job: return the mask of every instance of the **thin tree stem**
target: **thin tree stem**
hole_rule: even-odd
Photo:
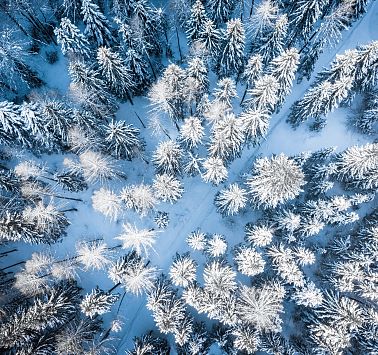
[[[138,114],[134,111],[134,112],[141,124],[142,124],[143,128],[147,128],[146,127],[144,123]]]
[[[180,56],[180,60],[182,63],[183,59],[181,49],[179,37],[177,26],[176,24],[175,28],[177,40],[178,46]]]
[[[113,291],[122,284],[120,283],[122,282],[118,282],[117,284],[112,287],[112,288],[107,291],[107,294],[109,294]]]
[[[24,264],[26,263],[25,261],[21,261],[21,262],[16,263],[1,269],[0,270],[1,271],[11,268],[18,265]]]
[[[248,84],[247,84],[242,98],[240,104],[241,107],[243,103],[247,93],[248,88]]]
[[[5,256],[9,254],[18,250],[19,249],[14,248],[16,249],[14,249],[0,253],[0,257]]]

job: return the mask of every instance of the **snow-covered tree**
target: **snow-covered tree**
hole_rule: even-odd
[[[130,160],[134,157],[142,156],[144,149],[144,143],[139,136],[140,129],[134,128],[132,124],[128,124],[124,121],[118,121],[113,121],[105,126],[105,140],[107,144],[107,150],[117,158]]]
[[[376,84],[378,79],[378,41],[376,40],[369,43],[358,48],[357,62],[356,73],[356,80],[358,82],[353,84],[358,88],[368,91],[373,88]]]
[[[122,208],[120,199],[113,191],[103,188],[99,190],[93,192],[92,199],[92,205],[95,210],[103,214],[107,217],[112,221],[115,221],[120,216]]]
[[[156,241],[157,232],[152,229],[138,229],[134,224],[134,226],[129,223],[124,223],[122,227],[123,229],[122,233],[118,236],[114,238],[122,242],[122,249],[130,249],[134,251],[139,255],[143,253],[148,257],[148,250],[153,248]]]
[[[263,247],[268,245],[271,243],[274,236],[274,230],[264,225],[259,226],[248,223],[246,226],[245,231],[245,237],[246,241],[258,247]]]
[[[205,266],[203,275],[204,281],[205,290],[206,290],[215,295],[222,296],[228,295],[233,292],[237,289],[235,278],[236,278],[236,274],[232,267],[220,261],[212,261]]]
[[[54,29],[54,32],[57,37],[57,41],[61,46],[61,50],[64,55],[78,55],[88,59],[89,55],[89,45],[88,41],[84,35],[80,31],[68,18],[62,18],[61,20],[60,27]]]
[[[220,257],[226,253],[227,249],[227,243],[224,236],[221,235],[216,233],[211,236],[211,237],[207,238],[206,244],[206,248],[205,250],[207,254],[214,258]]]
[[[168,141],[160,142],[155,151],[153,155],[153,162],[155,166],[156,172],[159,174],[164,174],[175,175],[181,172],[181,162],[183,153],[179,145],[175,141],[169,140]]]
[[[278,81],[273,75],[267,74],[260,78],[255,81],[254,87],[247,92],[250,97],[245,101],[245,106],[264,111],[273,112],[274,108],[278,101],[278,94],[280,86]]]
[[[198,230],[191,233],[190,233],[186,239],[186,241],[191,248],[196,251],[202,251],[205,249],[207,241],[206,234]]]
[[[239,288],[239,301],[237,305],[238,314],[241,320],[246,323],[253,326],[260,331],[279,331],[281,328],[281,320],[280,316],[283,311],[283,300],[285,292],[282,287],[271,282],[267,282],[259,287],[254,286],[250,287],[243,285]]]
[[[378,143],[367,143],[366,145],[360,146],[353,146],[345,150],[336,161],[335,166],[335,174],[339,179],[347,184],[347,186],[356,187],[369,190],[377,188],[378,166]]]
[[[202,28],[204,23],[207,19],[205,8],[201,0],[196,0],[192,6],[191,9],[190,16],[186,24],[186,32],[188,39],[189,44],[198,39],[200,35],[200,32]]]
[[[179,139],[184,145],[190,149],[197,147],[201,143],[204,136],[204,128],[201,121],[198,117],[192,116],[185,119],[183,125],[181,126]]]
[[[303,288],[297,289],[295,293],[292,295],[292,299],[299,305],[303,305],[304,306],[313,308],[318,306],[322,303],[323,299],[323,296],[321,291],[317,288],[313,282],[308,282]]]
[[[246,183],[249,188],[249,193],[253,202],[258,206],[265,208],[276,207],[276,206],[296,197],[302,191],[301,187],[305,184],[304,174],[299,166],[291,159],[282,154],[281,154],[270,159],[266,158],[257,159],[254,165],[253,176],[247,179]]]
[[[202,59],[198,57],[193,57],[188,63],[187,74],[187,78],[186,85],[184,89],[184,95],[187,96],[187,101],[190,105],[193,100],[196,105],[197,112],[201,102],[204,95],[208,93],[209,86],[208,69],[205,63]],[[192,110],[192,107],[189,108]]]
[[[215,60],[217,57],[220,50],[221,43],[222,39],[222,35],[221,30],[217,29],[216,26],[212,20],[206,20],[203,24],[199,36],[200,36],[199,40],[203,45],[209,56]]]
[[[161,355],[169,353],[170,347],[165,339],[158,337],[154,336],[151,331],[139,337],[135,337],[133,340],[134,342],[134,346],[132,350],[126,350],[126,355],[139,355],[151,353],[154,354]]]
[[[223,118],[216,123],[213,127],[212,133],[208,148],[209,154],[211,157],[215,157],[220,158],[227,163],[231,161],[240,156],[244,141],[244,133],[241,125],[242,123],[240,119],[235,117],[234,113],[226,113]]]
[[[244,133],[245,141],[248,143],[252,143],[252,145],[257,145],[261,139],[265,138],[265,137],[268,132],[270,116],[267,110],[262,109],[250,108],[240,114],[239,118],[241,121],[242,128]]]
[[[112,41],[112,36],[108,20],[106,18],[98,6],[90,0],[83,0],[82,2],[81,13],[83,17],[83,21],[86,27],[84,32],[89,38],[93,38],[96,42],[98,46],[109,45]]]
[[[216,185],[217,185],[228,178],[228,173],[227,169],[224,165],[222,159],[215,157],[210,157],[204,161],[203,166],[205,168],[205,172],[206,173],[202,174],[202,177],[205,182],[210,182]]]
[[[161,175],[157,175],[154,180],[153,187],[155,192],[155,196],[162,201],[167,202],[173,203],[182,197],[183,190],[182,185],[180,181],[174,177],[167,174],[163,174]]]
[[[170,267],[169,275],[172,281],[175,286],[186,287],[192,283],[196,280],[196,262],[190,258],[189,254],[184,254],[182,255],[176,254],[173,261],[172,265]]]
[[[80,242],[76,248],[76,253],[79,263],[83,265],[85,271],[86,270],[93,269],[97,270],[101,270],[105,268],[110,262],[110,253],[109,249],[106,244],[102,241],[96,241]]]
[[[229,20],[230,17],[232,12],[235,7],[235,1],[233,0],[208,0],[207,5],[208,9],[210,18],[216,22],[217,23],[223,23]]]
[[[148,262],[144,260],[134,252],[130,252],[117,260],[109,270],[109,277],[115,284],[120,282],[127,292],[137,295],[142,295],[142,293],[147,291],[152,288],[156,275],[157,269],[152,266],[148,266]]]
[[[262,257],[260,253],[258,253],[255,249],[248,247],[242,247],[235,250],[234,256],[234,260],[237,266],[238,271],[244,275],[249,276],[254,276],[259,274],[263,272],[265,267],[266,262]]]
[[[225,31],[224,29],[218,60],[216,66],[217,71],[219,75],[224,76],[230,76],[234,74],[240,75],[243,71],[244,65],[244,60],[245,34],[244,27],[240,19],[234,19],[227,22],[227,27]]]
[[[293,83],[299,62],[299,56],[297,48],[290,48],[283,52],[278,56],[273,59],[271,63],[271,73],[277,80],[279,84],[279,88],[278,93],[279,96],[277,104],[281,106],[286,96],[290,94]]]
[[[118,294],[107,293],[97,287],[90,292],[92,293],[87,294],[82,301],[80,305],[81,311],[87,316],[91,318],[110,312],[112,306],[119,298]]]
[[[218,192],[215,198],[215,204],[219,212],[226,215],[232,215],[236,214],[246,206],[247,200],[247,192],[236,184],[230,184],[228,187]]]
[[[150,211],[154,208],[157,202],[154,192],[151,185],[147,185],[143,183],[137,185],[127,186],[122,189],[120,196],[121,199],[125,204],[127,208],[133,208],[138,213],[142,216],[145,216]]]
[[[97,54],[97,60],[99,65],[99,69],[101,73],[105,79],[111,91],[122,98],[126,97],[132,104],[131,94],[133,87],[132,77],[130,71],[126,66],[124,61],[117,52],[112,51],[110,48],[104,47],[99,47]]]
[[[223,110],[224,111],[228,108],[232,108],[232,99],[237,97],[236,85],[233,79],[229,78],[222,78],[224,79],[220,79],[217,83],[217,87],[214,90],[215,102],[225,104],[218,107],[216,105],[215,108],[220,110],[221,114],[224,114]]]
[[[241,324],[236,326],[236,327],[232,329],[232,335],[235,337],[233,341],[233,345],[235,349],[247,354],[255,354],[258,348],[260,341],[257,331],[253,327],[246,325]]]
[[[253,86],[256,79],[257,79],[261,76],[263,63],[262,62],[262,58],[260,54],[255,54],[257,55],[251,55],[248,60],[244,68],[244,69],[243,73],[241,77],[242,81],[246,84],[246,87],[242,98],[241,103],[242,104],[246,95],[248,88]]]

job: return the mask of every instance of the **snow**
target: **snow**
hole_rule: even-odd
[[[350,109],[339,108],[328,115],[327,124],[321,132],[310,132],[306,123],[294,130],[285,122],[289,114],[292,103],[303,96],[314,78],[313,73],[312,80],[296,84],[279,113],[272,115],[268,132],[260,146],[244,149],[240,157],[228,165],[228,178],[217,186],[204,182],[201,176],[191,177],[183,177],[181,181],[184,191],[181,198],[173,204],[166,202],[158,202],[156,210],[168,212],[170,222],[167,228],[156,233],[156,241],[145,242],[153,247],[149,252],[150,265],[158,267],[159,271],[168,274],[176,252],[182,254],[190,250],[198,265],[203,265],[205,258],[197,251],[191,251],[186,241],[187,236],[198,229],[209,234],[219,234],[225,237],[230,248],[243,240],[245,223],[255,220],[260,214],[250,208],[235,216],[225,217],[218,213],[214,204],[214,198],[217,192],[234,183],[239,185],[243,175],[250,173],[255,159],[283,153],[288,156],[296,155],[305,151],[314,151],[321,148],[335,146],[341,151],[353,145],[362,145],[371,141],[370,137],[356,132],[349,124]],[[137,184],[153,184],[154,169],[152,156],[159,142],[165,140],[166,136],[154,137],[143,125],[147,126],[150,115],[150,101],[144,97],[135,97],[133,106],[130,102],[121,104],[116,116],[118,120],[125,120],[141,130],[141,135],[146,141],[146,155],[149,165],[141,159],[136,158],[131,162],[125,161],[120,164],[119,169],[127,178],[116,178],[114,173],[110,170],[111,180],[104,179],[103,185],[97,181],[89,185],[88,189],[79,193],[59,192],[69,197],[80,198],[82,202],[64,201],[54,200],[59,209],[77,208],[77,211],[66,213],[70,223],[66,236],[60,243],[49,246],[41,245],[10,244],[8,248],[17,247],[19,252],[10,254],[7,258],[7,264],[15,263],[31,256],[35,251],[49,251],[57,260],[73,256],[77,253],[76,247],[80,241],[101,238],[108,248],[118,246],[117,236],[122,236],[122,227],[124,223],[144,231],[155,228],[152,212],[143,217],[130,209],[108,211],[111,206],[100,208],[93,207],[92,198],[104,186],[119,194],[126,185]],[[120,316],[124,324],[121,331],[115,334],[112,342],[119,354],[130,348],[134,336],[140,335],[149,329],[156,329],[151,312],[146,309],[146,297],[127,293],[118,309],[118,304],[104,316],[105,324],[109,324],[111,320]],[[378,38],[378,2],[372,1],[369,6],[367,14],[357,21],[349,31],[343,33],[343,38],[338,46],[322,54],[315,67],[314,73],[319,72],[321,68],[330,64],[336,54]],[[69,79],[67,72],[67,59],[59,52],[59,61],[52,65],[41,65],[43,72],[42,78],[50,88],[58,90],[62,96],[68,91]],[[103,270],[77,270],[79,281],[87,294],[98,285],[103,290],[109,289],[114,285]],[[72,154],[65,155],[51,154],[36,159],[52,170],[56,167],[63,168],[63,158],[78,158]],[[239,83],[237,87],[239,98],[233,101],[236,114],[240,111],[239,103],[244,91],[245,86]],[[172,123],[168,133],[174,139],[178,134]],[[222,354],[213,346],[208,354]],[[116,254],[123,255],[122,251],[117,251],[110,257],[114,259]],[[213,79],[210,84],[211,90],[216,86]],[[107,218],[101,212],[108,214],[113,220]],[[182,38],[182,50],[186,50]],[[197,277],[203,269],[198,268]],[[96,179],[90,175],[88,181]],[[175,54],[178,48],[173,44]]]

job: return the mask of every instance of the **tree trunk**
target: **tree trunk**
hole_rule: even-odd
[[[182,63],[183,59],[181,49],[179,37],[177,26],[176,24],[175,28],[177,40],[178,46],[180,56],[180,60]]]
[[[20,265],[26,263],[25,261],[21,261],[21,262],[16,263],[9,266],[5,267],[1,269],[0,270],[1,271],[11,268],[15,266]]]
[[[254,3],[256,1],[252,0],[251,3],[251,7],[249,17],[251,17],[253,13]]]
[[[240,104],[241,107],[243,103],[246,96],[246,95],[248,88],[248,84],[247,84],[242,98]]]

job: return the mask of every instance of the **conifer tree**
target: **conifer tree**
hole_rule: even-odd
[[[219,54],[222,39],[222,35],[221,30],[217,29],[216,26],[212,20],[206,20],[203,25],[200,31],[199,37],[199,41],[203,44],[209,56],[214,60],[218,57],[218,52]]]
[[[91,317],[89,318],[94,318],[95,316],[104,314],[110,311],[113,304],[119,299],[119,295],[115,294],[107,293],[97,287],[91,291],[91,293],[86,295],[80,304],[81,310],[85,315]]]
[[[57,42],[61,45],[61,49],[63,54],[64,55],[68,54],[79,55],[85,58],[89,58],[89,44],[86,38],[74,24],[67,18],[63,18],[60,23],[60,27],[54,29],[54,32],[57,37]]]
[[[239,116],[244,134],[245,140],[247,144],[251,143],[253,145],[257,145],[261,139],[265,137],[268,131],[269,125],[269,121],[270,117],[267,111],[260,109],[256,109],[250,108]]]
[[[247,92],[248,88],[253,86],[254,82],[259,78],[262,72],[262,59],[261,55],[257,54],[258,55],[252,55],[248,60],[246,64],[241,78],[242,80],[246,85],[246,87],[240,104],[242,105]]]
[[[112,41],[112,35],[110,30],[108,21],[98,6],[90,0],[83,0],[82,3],[81,13],[83,17],[84,24],[86,25],[85,32],[84,32],[89,38],[93,38],[98,46],[110,45]]]
[[[204,161],[203,166],[205,168],[205,172],[202,176],[205,182],[210,182],[216,185],[227,179],[228,175],[228,172],[222,160],[222,159],[214,157],[210,157]]]
[[[216,68],[219,75],[224,76],[230,76],[234,74],[238,75],[242,73],[244,66],[244,60],[245,34],[244,27],[242,23],[239,19],[234,19],[227,22],[227,28],[223,32],[223,36],[221,46],[217,63]]]
[[[181,125],[180,133],[180,137],[179,139],[181,143],[190,149],[197,147],[201,143],[204,136],[204,128],[201,121],[198,117],[189,117],[184,120],[182,127]]]
[[[156,168],[156,172],[160,174],[164,173],[169,174],[173,176],[181,172],[181,161],[183,153],[181,149],[177,143],[173,141],[160,142],[153,156],[153,162]]]
[[[195,41],[200,37],[200,32],[202,28],[204,23],[207,19],[205,8],[201,0],[196,0],[192,6],[190,16],[186,24],[186,28],[187,28],[186,32],[188,39],[188,43],[190,44]]]
[[[131,74],[120,55],[109,48],[103,47],[99,47],[97,54],[97,60],[99,65],[99,69],[102,75],[105,79],[109,88],[117,95],[122,98],[127,97],[128,100],[133,104],[131,97],[131,93],[133,89],[133,86]]]
[[[225,215],[233,215],[238,213],[246,206],[247,200],[247,192],[236,184],[231,184],[229,187],[218,192],[215,197],[215,204],[219,212]]]
[[[217,23],[224,23],[229,20],[231,14],[235,6],[235,1],[233,0],[209,0],[207,4],[208,9],[210,18]]]

